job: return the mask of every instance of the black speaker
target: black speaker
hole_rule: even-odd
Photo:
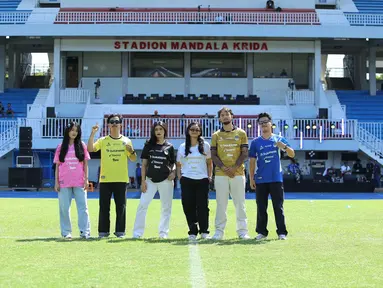
[[[319,108],[319,119],[328,119],[328,109],[326,108]]]
[[[19,152],[19,156],[33,156],[33,153],[32,149],[20,149]]]
[[[19,130],[19,142],[20,156],[33,156],[32,149],[31,151],[32,145],[32,128],[30,127],[20,127]]]
[[[32,148],[32,141],[29,140],[25,141],[20,140],[19,143],[19,147],[20,151],[22,149],[28,149]]]
[[[42,168],[9,168],[8,181],[8,187],[11,188],[36,188],[38,189],[42,187]]]
[[[20,127],[19,130],[19,137],[20,141],[28,141],[32,140],[32,128],[30,127]]]
[[[46,110],[46,117],[49,118],[56,118],[55,107],[47,107]]]

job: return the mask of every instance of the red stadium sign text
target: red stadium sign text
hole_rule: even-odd
[[[114,41],[114,50],[126,50],[131,51],[135,50],[146,51],[215,51],[267,51],[269,50],[268,46],[266,42],[238,41]]]

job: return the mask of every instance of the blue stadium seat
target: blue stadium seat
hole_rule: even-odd
[[[359,12],[363,13],[374,14],[383,14],[383,1],[381,0],[353,0],[355,5],[359,11]]]
[[[16,10],[21,1],[22,0],[0,0],[0,11],[9,11]]]
[[[14,116],[15,118],[22,117],[26,118],[27,114],[27,105],[33,103],[38,93],[39,89],[7,89],[4,93],[0,94],[0,99],[6,111],[8,105],[6,104],[11,103],[12,108],[15,113]]]
[[[356,119],[360,122],[383,122],[383,91],[378,91],[376,96],[369,96],[369,91],[336,91],[339,100],[342,105],[346,105],[346,117],[349,119]],[[374,131],[375,136],[380,137],[378,138],[383,139],[383,131]]]

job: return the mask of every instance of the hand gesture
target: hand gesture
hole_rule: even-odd
[[[54,188],[54,189],[56,192],[60,192],[60,186],[58,182],[56,182]]]
[[[92,133],[94,134],[99,130],[99,126],[97,122],[96,125],[92,127]]]
[[[146,181],[142,181],[141,186],[141,190],[144,194],[147,190],[147,186]]]

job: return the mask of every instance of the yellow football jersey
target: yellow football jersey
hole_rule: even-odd
[[[100,183],[121,182],[129,183],[128,170],[128,158],[130,154],[126,149],[126,145],[129,144],[133,147],[132,143],[130,139],[124,136],[117,138],[112,138],[110,135],[100,138],[95,142],[93,147],[95,152],[101,150],[100,182]]]
[[[223,128],[215,132],[212,136],[211,148],[212,150],[216,149],[218,156],[222,162],[226,167],[233,167],[241,154],[241,149],[244,147],[248,147],[248,140],[246,132],[240,128],[234,127],[232,131],[227,131],[223,130]],[[224,176],[226,175],[219,167],[215,167],[215,175],[220,176]],[[235,175],[240,176],[244,175],[244,163],[237,171]]]

